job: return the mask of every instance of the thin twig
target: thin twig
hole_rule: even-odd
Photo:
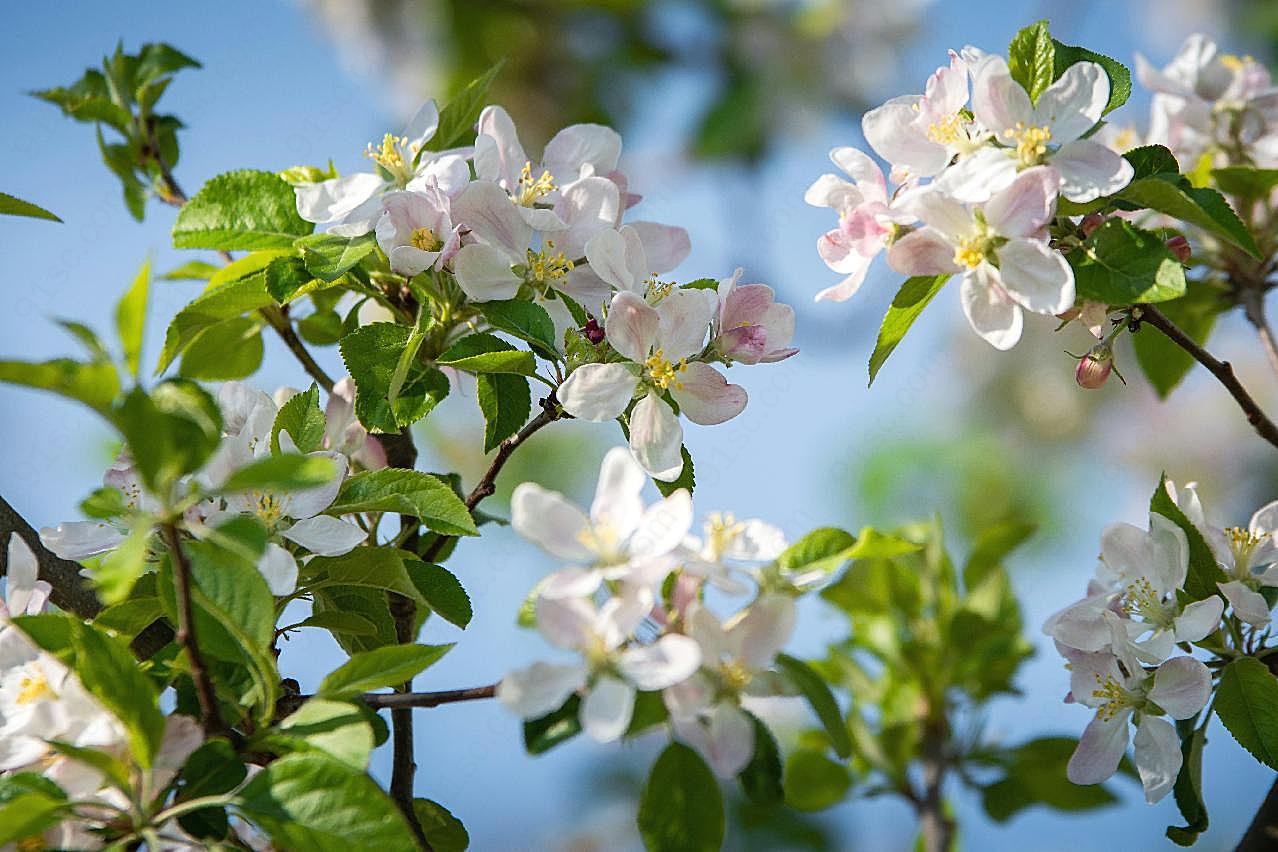
[[[1278,428],[1263,412],[1254,399],[1237,378],[1230,363],[1226,361],[1220,361],[1209,353],[1154,306],[1142,303],[1133,310],[1133,319],[1153,326],[1212,373],[1233,397],[1257,433],[1270,444],[1278,448]]]
[[[205,733],[210,736],[223,734],[226,730],[219,711],[215,691],[197,641],[190,584],[190,564],[181,546],[179,534],[175,523],[169,522],[162,526],[163,535],[173,558],[172,562],[178,624],[174,639],[186,651],[195,687]]]
[[[487,699],[495,697],[497,684],[491,684],[486,686],[433,692],[388,693],[369,693],[362,696],[363,703],[374,709],[432,708],[445,704]]]
[[[1240,291],[1239,296],[1246,318],[1256,330],[1272,369],[1278,376],[1278,345],[1275,341],[1274,334],[1265,316],[1263,304],[1263,293],[1255,288],[1249,287]]]

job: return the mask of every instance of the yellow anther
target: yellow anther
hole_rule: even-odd
[[[253,492],[253,511],[268,529],[272,528],[283,518],[283,503],[276,495],[265,492]]]
[[[962,120],[958,113],[954,113],[929,125],[926,131],[927,138],[934,143],[942,145],[951,145],[961,140]]]
[[[972,269],[980,265],[986,258],[985,242],[982,238],[969,237],[962,240],[956,249],[953,259],[955,264]]]
[[[706,526],[707,539],[706,548],[712,559],[718,560],[744,530],[745,524],[737,521],[732,513],[714,513],[709,515]]]
[[[376,163],[392,175],[397,182],[405,185],[412,176],[403,155],[404,151],[408,148],[408,139],[404,137],[397,137],[387,132],[384,136],[379,148],[374,148],[373,144],[369,143],[366,150],[366,155]]]
[[[735,659],[721,663],[719,667],[719,673],[727,690],[738,694],[747,687],[753,678],[749,669],[741,662]]]
[[[543,170],[540,176],[534,179],[532,173],[532,167],[530,162],[525,162],[520,175],[518,191],[515,197],[516,203],[522,206],[531,206],[539,200],[553,192],[557,189],[552,176],[548,170]]]
[[[1265,534],[1258,535],[1238,527],[1231,527],[1225,531],[1229,541],[1229,545],[1234,557],[1235,570],[1240,574],[1245,573],[1249,574],[1249,570],[1252,556],[1257,547],[1265,541],[1269,536]]]
[[[34,835],[16,841],[14,848],[17,852],[42,852],[48,848],[45,843],[42,837],[38,835]]]
[[[588,550],[595,554],[600,563],[610,563],[620,556],[620,537],[615,529],[607,523],[602,523],[585,528],[578,533],[577,540]]]
[[[537,252],[527,250],[527,264],[531,280],[542,283],[563,278],[575,267],[575,263],[561,251],[554,253],[555,245],[553,241],[547,240],[543,249]]]
[[[1024,165],[1034,165],[1040,162],[1042,157],[1048,152],[1047,143],[1052,139],[1050,127],[1026,126],[1018,121],[1015,127],[1004,130],[1004,135],[1008,140],[1016,142],[1016,154]]]
[[[1236,73],[1242,71],[1246,65],[1255,62],[1254,58],[1249,55],[1241,57],[1234,54],[1225,54],[1220,57],[1221,64],[1231,71]]]
[[[1141,577],[1126,586],[1122,602],[1123,610],[1130,614],[1139,614],[1153,624],[1164,627],[1170,627],[1175,616],[1174,607],[1170,609],[1163,601],[1147,578]]]
[[[675,286],[675,282],[661,282],[653,273],[645,282],[646,288],[645,299],[650,305],[654,306],[658,304],[670,294]]]
[[[16,703],[20,705],[25,705],[41,699],[56,697],[43,673],[37,672],[33,674],[26,674],[19,680],[19,688]]]
[[[1121,710],[1133,705],[1135,696],[1127,690],[1113,676],[1106,676],[1096,673],[1096,679],[1099,687],[1092,692],[1092,697],[1102,702],[1097,709],[1097,715],[1103,721],[1111,721]]]
[[[677,365],[666,359],[662,349],[656,349],[652,355],[645,360],[644,366],[653,384],[663,390],[672,387],[677,390],[682,390],[685,386],[677,377],[687,369],[686,359],[681,359]]]
[[[421,250],[430,252],[437,251],[442,247],[442,242],[432,229],[428,227],[420,227],[412,230],[409,240],[410,245]]]

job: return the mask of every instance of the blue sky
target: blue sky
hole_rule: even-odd
[[[174,212],[153,203],[143,226],[125,215],[117,184],[98,160],[91,132],[22,92],[69,82],[123,37],[126,46],[165,40],[204,62],[203,71],[182,73],[164,101],[189,124],[177,173],[189,193],[220,171],[243,167],[276,168],[333,157],[341,169],[353,169],[366,142],[398,127],[385,92],[344,72],[327,38],[297,4],[230,1],[211,6],[146,3],[83,5],[73,13],[31,3],[10,9],[0,40],[0,110],[9,131],[0,138],[0,189],[44,205],[63,216],[65,225],[9,219],[0,224],[0,357],[44,358],[73,353],[51,318],[77,318],[109,331],[113,303],[148,255],[161,271],[188,259],[168,246]],[[826,117],[781,148],[755,175],[680,161],[664,130],[706,95],[699,80],[675,75],[642,102],[622,161],[635,189],[648,197],[636,214],[689,227],[695,250],[679,273],[689,279],[724,275],[744,263],[748,280],[766,280],[800,310],[797,344],[806,351],[786,363],[733,372],[752,396],[745,415],[718,428],[689,430],[698,472],[697,506],[772,519],[794,536],[822,523],[858,528],[847,460],[889,436],[939,429],[962,400],[964,382],[945,367],[964,330],[953,291],[937,299],[871,391],[864,388],[864,361],[895,282],[881,269],[854,302],[813,308],[810,295],[833,280],[812,249],[829,215],[801,204],[802,190],[824,169],[829,147],[860,142],[852,116]],[[562,848],[571,833],[597,829],[610,849],[631,844],[628,810],[601,797],[583,818],[579,802],[599,760],[617,753],[580,739],[536,760],[523,756],[517,723],[491,702],[421,712],[418,738],[419,792],[451,807],[468,825],[476,848]],[[98,484],[109,434],[90,414],[52,397],[0,385],[0,491],[37,527],[76,517],[77,502]],[[1054,16],[1057,36],[1129,60],[1134,49],[1165,59],[1181,36],[1163,16],[1156,25],[1135,24],[1145,4],[971,3],[940,0],[917,40],[903,49],[906,76],[881,98],[917,89],[950,48],[969,42],[999,51],[1016,28],[1036,17]],[[534,579],[554,567],[504,529],[460,550],[455,567],[476,603],[477,617],[464,635],[446,625],[429,625],[424,641],[462,641],[420,684],[424,689],[485,683],[548,652],[541,642],[513,627],[514,612]],[[1047,542],[1017,576],[1030,629],[1083,588],[1103,523],[1120,519],[1140,524],[1151,481],[1148,467],[1101,448],[1073,472],[1081,494],[1063,533]],[[1032,810],[1002,827],[986,823],[973,796],[956,797],[967,848],[1163,848],[1162,828],[1179,818],[1170,799],[1148,809],[1129,785],[1123,807],[1072,818]],[[1231,848],[1271,780],[1219,730],[1207,750],[1206,789],[1214,825],[1200,848]],[[1001,701],[988,718],[990,729],[1011,741],[1039,733],[1078,733],[1089,715],[1060,703],[1067,679],[1045,643],[1024,676],[1025,699]],[[877,801],[839,806],[825,818],[847,838],[847,848],[907,849],[914,833],[905,809]],[[154,283],[147,357],[154,359],[168,319],[199,290],[194,284]],[[792,649],[811,656],[841,630],[840,619],[814,601]],[[285,666],[311,686],[325,669],[310,662],[333,647],[312,637],[285,648]],[[283,348],[268,339],[266,367],[254,380],[264,388],[305,382]],[[442,415],[461,425],[474,421],[473,402],[455,396]],[[591,452],[620,440],[609,428],[573,427],[592,438]],[[625,750],[638,766],[653,756],[660,743],[649,740]],[[1035,321],[1027,334],[1046,334],[1052,325]],[[320,357],[335,372],[338,362],[331,348]],[[1081,491],[1100,476],[1106,487]],[[1182,416],[1172,407],[1154,418]]]

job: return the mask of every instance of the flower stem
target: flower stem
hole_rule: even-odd
[[[186,651],[201,713],[203,727],[207,736],[226,734],[226,727],[221,717],[214,688],[203,659],[197,640],[190,582],[190,563],[181,546],[178,529],[171,521],[163,525],[162,533],[173,558],[172,563],[178,625],[174,640]]]

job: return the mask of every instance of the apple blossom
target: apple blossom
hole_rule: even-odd
[[[325,410],[325,448],[345,455],[353,462],[368,470],[377,470],[387,467],[385,451],[380,442],[370,434],[356,416],[354,409],[355,385],[353,379],[348,376],[336,382],[330,394]]]
[[[453,227],[451,220],[450,199],[436,186],[432,185],[421,191],[400,191],[389,193],[383,199],[383,212],[375,228],[378,245],[387,256],[393,272],[411,277],[427,270],[442,268],[456,254],[460,244],[460,226]]]
[[[794,311],[792,307],[775,302],[773,289],[760,283],[737,286],[744,269],[738,268],[733,275],[720,281],[717,289],[719,307],[712,324],[710,347],[727,361],[747,364],[768,363],[783,360],[797,353],[799,349],[788,347],[794,332]]]
[[[35,614],[45,610],[52,587],[48,582],[38,579],[38,563],[30,546],[14,531],[9,535],[4,599],[0,601],[0,625],[10,616]]]
[[[708,515],[703,525],[703,538],[689,536],[683,541],[681,552],[681,567],[687,574],[702,578],[724,591],[733,594],[743,594],[748,588],[731,575],[738,572],[753,577],[753,572],[744,566],[753,563],[767,563],[776,560],[786,548],[787,544],[784,534],[779,528],[759,519],[737,520],[733,514],[715,512]]]
[[[1278,500],[1267,504],[1253,514],[1246,529],[1235,527],[1222,529],[1206,523],[1196,492],[1191,485],[1183,489],[1195,507],[1186,513],[1203,534],[1227,579],[1217,585],[1229,602],[1235,615],[1254,627],[1267,627],[1271,620],[1269,603],[1259,590],[1265,587],[1278,587],[1278,546],[1273,535],[1278,528]]]
[[[962,272],[961,297],[964,311],[973,329],[997,349],[1010,349],[1020,339],[1023,323],[1022,308],[1044,314],[1060,314],[1075,303],[1074,274],[1066,260],[1041,237],[1041,229],[1052,219],[1055,208],[1057,174],[1050,168],[1040,166],[1025,170],[981,207],[966,207],[934,187],[916,189],[900,202],[903,208],[916,214],[927,226],[906,234],[894,243],[887,258],[894,269],[906,275],[935,275]]]

